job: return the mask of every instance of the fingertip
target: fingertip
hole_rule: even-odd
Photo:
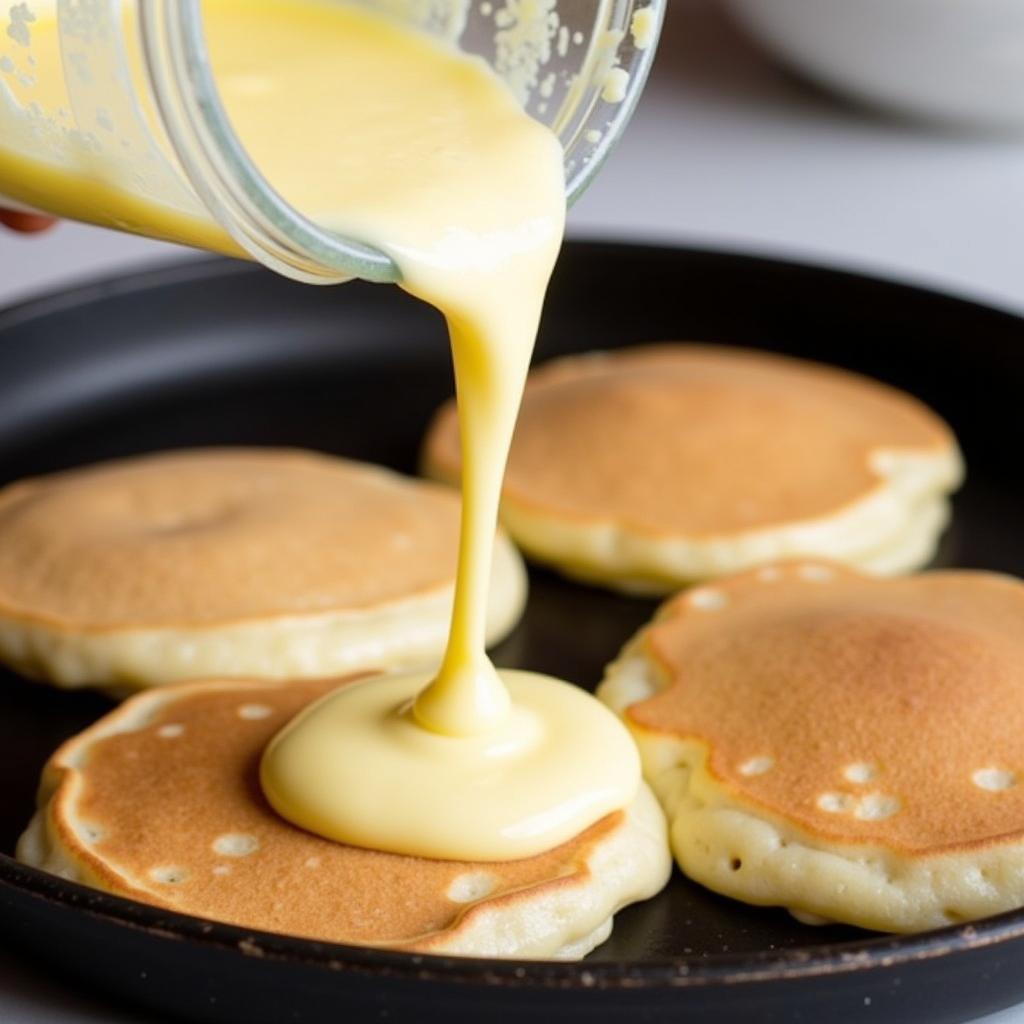
[[[12,210],[0,209],[0,223],[16,231],[23,233],[35,234],[50,229],[56,222],[55,218],[43,215]]]

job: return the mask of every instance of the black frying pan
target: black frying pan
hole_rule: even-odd
[[[408,956],[250,933],[110,897],[18,865],[8,856],[30,815],[40,766],[59,741],[105,712],[110,702],[91,694],[62,694],[5,674],[0,679],[0,924],[10,941],[65,972],[168,1013],[199,1021],[332,1022],[368,1019],[455,1024],[486,1021],[783,1021],[954,1021],[1024,1000],[1024,912],[910,938],[879,937],[845,928],[808,929],[778,910],[754,909],[717,897],[676,875],[662,896],[621,913],[612,939],[579,965],[523,964]],[[0,314],[0,482],[81,463],[166,447],[228,443],[306,445],[413,471],[422,432],[432,411],[451,391],[449,359],[440,317],[392,288],[353,284],[329,290],[298,286],[249,266],[215,259],[119,279],[39,300]],[[963,441],[971,473],[939,561],[1024,574],[1020,410],[1024,387],[1024,319],[914,288],[829,270],[720,253],[580,243],[568,245],[550,295],[538,357],[660,339],[702,339],[767,347],[859,369],[915,392],[950,419]],[[654,611],[654,603],[609,595],[534,570],[529,610],[522,624],[497,653],[499,662],[552,673],[592,688],[619,647]]]

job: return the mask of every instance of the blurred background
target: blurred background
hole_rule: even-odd
[[[1024,3],[1014,0],[672,0],[652,80],[621,146],[569,219],[572,236],[649,240],[741,249],[870,269],[1021,309],[1024,303]],[[0,303],[99,274],[129,270],[186,254],[172,246],[67,223],[41,239],[0,236]],[[750,33],[753,27],[791,62],[783,65]],[[824,90],[807,71],[842,84],[847,94]],[[850,92],[888,104],[889,110],[849,98]]]

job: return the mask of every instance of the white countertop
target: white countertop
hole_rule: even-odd
[[[1024,312],[1024,142],[957,136],[893,121],[842,105],[793,80],[770,64],[728,23],[714,0],[674,0],[650,88],[620,149],[570,217],[572,234],[738,248],[844,265],[925,283]],[[182,255],[176,247],[69,224],[40,239],[0,235],[0,304],[99,274],[131,269]],[[152,1017],[114,1009],[102,999],[77,994],[0,949],[0,1020],[14,1024],[152,1024]],[[986,1024],[1024,1024],[1023,1008],[986,1018]]]

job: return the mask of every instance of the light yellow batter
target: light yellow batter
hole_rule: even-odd
[[[499,680],[513,701],[501,724],[478,735],[454,738],[419,726],[411,710],[412,699],[430,680],[429,676],[395,676],[351,685],[327,696],[278,734],[272,744],[274,773],[263,772],[264,790],[270,802],[311,831],[356,845],[446,860],[455,845],[469,861],[501,861],[529,857],[580,835],[579,821],[603,818],[607,808],[633,796],[623,785],[623,769],[637,758],[635,746],[611,711],[594,707],[576,686],[531,673],[504,671]],[[313,768],[323,771],[332,784],[309,787],[309,773]],[[582,724],[587,731],[584,750],[577,732]],[[601,750],[600,758],[586,756],[588,750]],[[301,822],[293,812],[301,806]]]
[[[634,800],[640,781],[639,759],[623,726],[592,697],[573,687],[537,676],[496,672],[485,653],[485,612],[501,481],[547,285],[563,234],[565,207],[562,153],[555,135],[525,114],[510,91],[485,64],[360,7],[313,2],[205,0],[210,55],[228,114],[255,163],[287,201],[318,222],[387,251],[401,268],[403,288],[441,310],[450,330],[464,443],[463,518],[454,612],[446,657],[436,678],[408,677],[340,690],[306,712],[269,745],[262,763],[263,788],[278,813],[311,830],[356,845],[442,858],[511,859],[548,850]],[[22,199],[33,202],[32,188],[41,188],[54,212],[124,227],[138,226],[210,248],[235,249],[219,230],[116,192],[97,175],[51,170],[40,176],[0,154],[0,179],[25,181]],[[55,24],[41,20],[31,26],[35,48],[56,46]],[[48,103],[67,102],[57,86]]]
[[[628,737],[592,698],[577,689],[539,677],[496,673],[484,651],[484,612],[502,476],[547,284],[562,238],[565,207],[561,149],[552,133],[526,116],[510,93],[484,64],[365,14],[346,11],[344,32],[329,40],[326,26],[318,26],[313,53],[293,39],[282,49],[302,54],[283,97],[265,93],[257,108],[228,93],[227,106],[259,165],[294,204],[393,254],[403,272],[403,287],[442,310],[450,331],[465,449],[462,535],[451,634],[443,666],[435,679],[403,678],[383,688],[368,685],[340,691],[310,710],[269,745],[261,767],[264,789],[275,809],[296,823],[332,838],[396,852],[495,860],[529,856],[555,846],[633,799],[639,783],[639,763]],[[322,90],[341,64],[356,78],[351,87],[367,99],[345,141],[290,190],[276,137],[265,126],[291,116],[296,148],[325,122],[324,111],[296,124],[288,98],[309,92],[308,74],[323,75]],[[234,53],[233,80],[252,83],[248,47]],[[320,214],[341,196],[347,204],[344,220]],[[224,42],[213,41],[214,61]],[[358,215],[347,212],[352,195]]]

